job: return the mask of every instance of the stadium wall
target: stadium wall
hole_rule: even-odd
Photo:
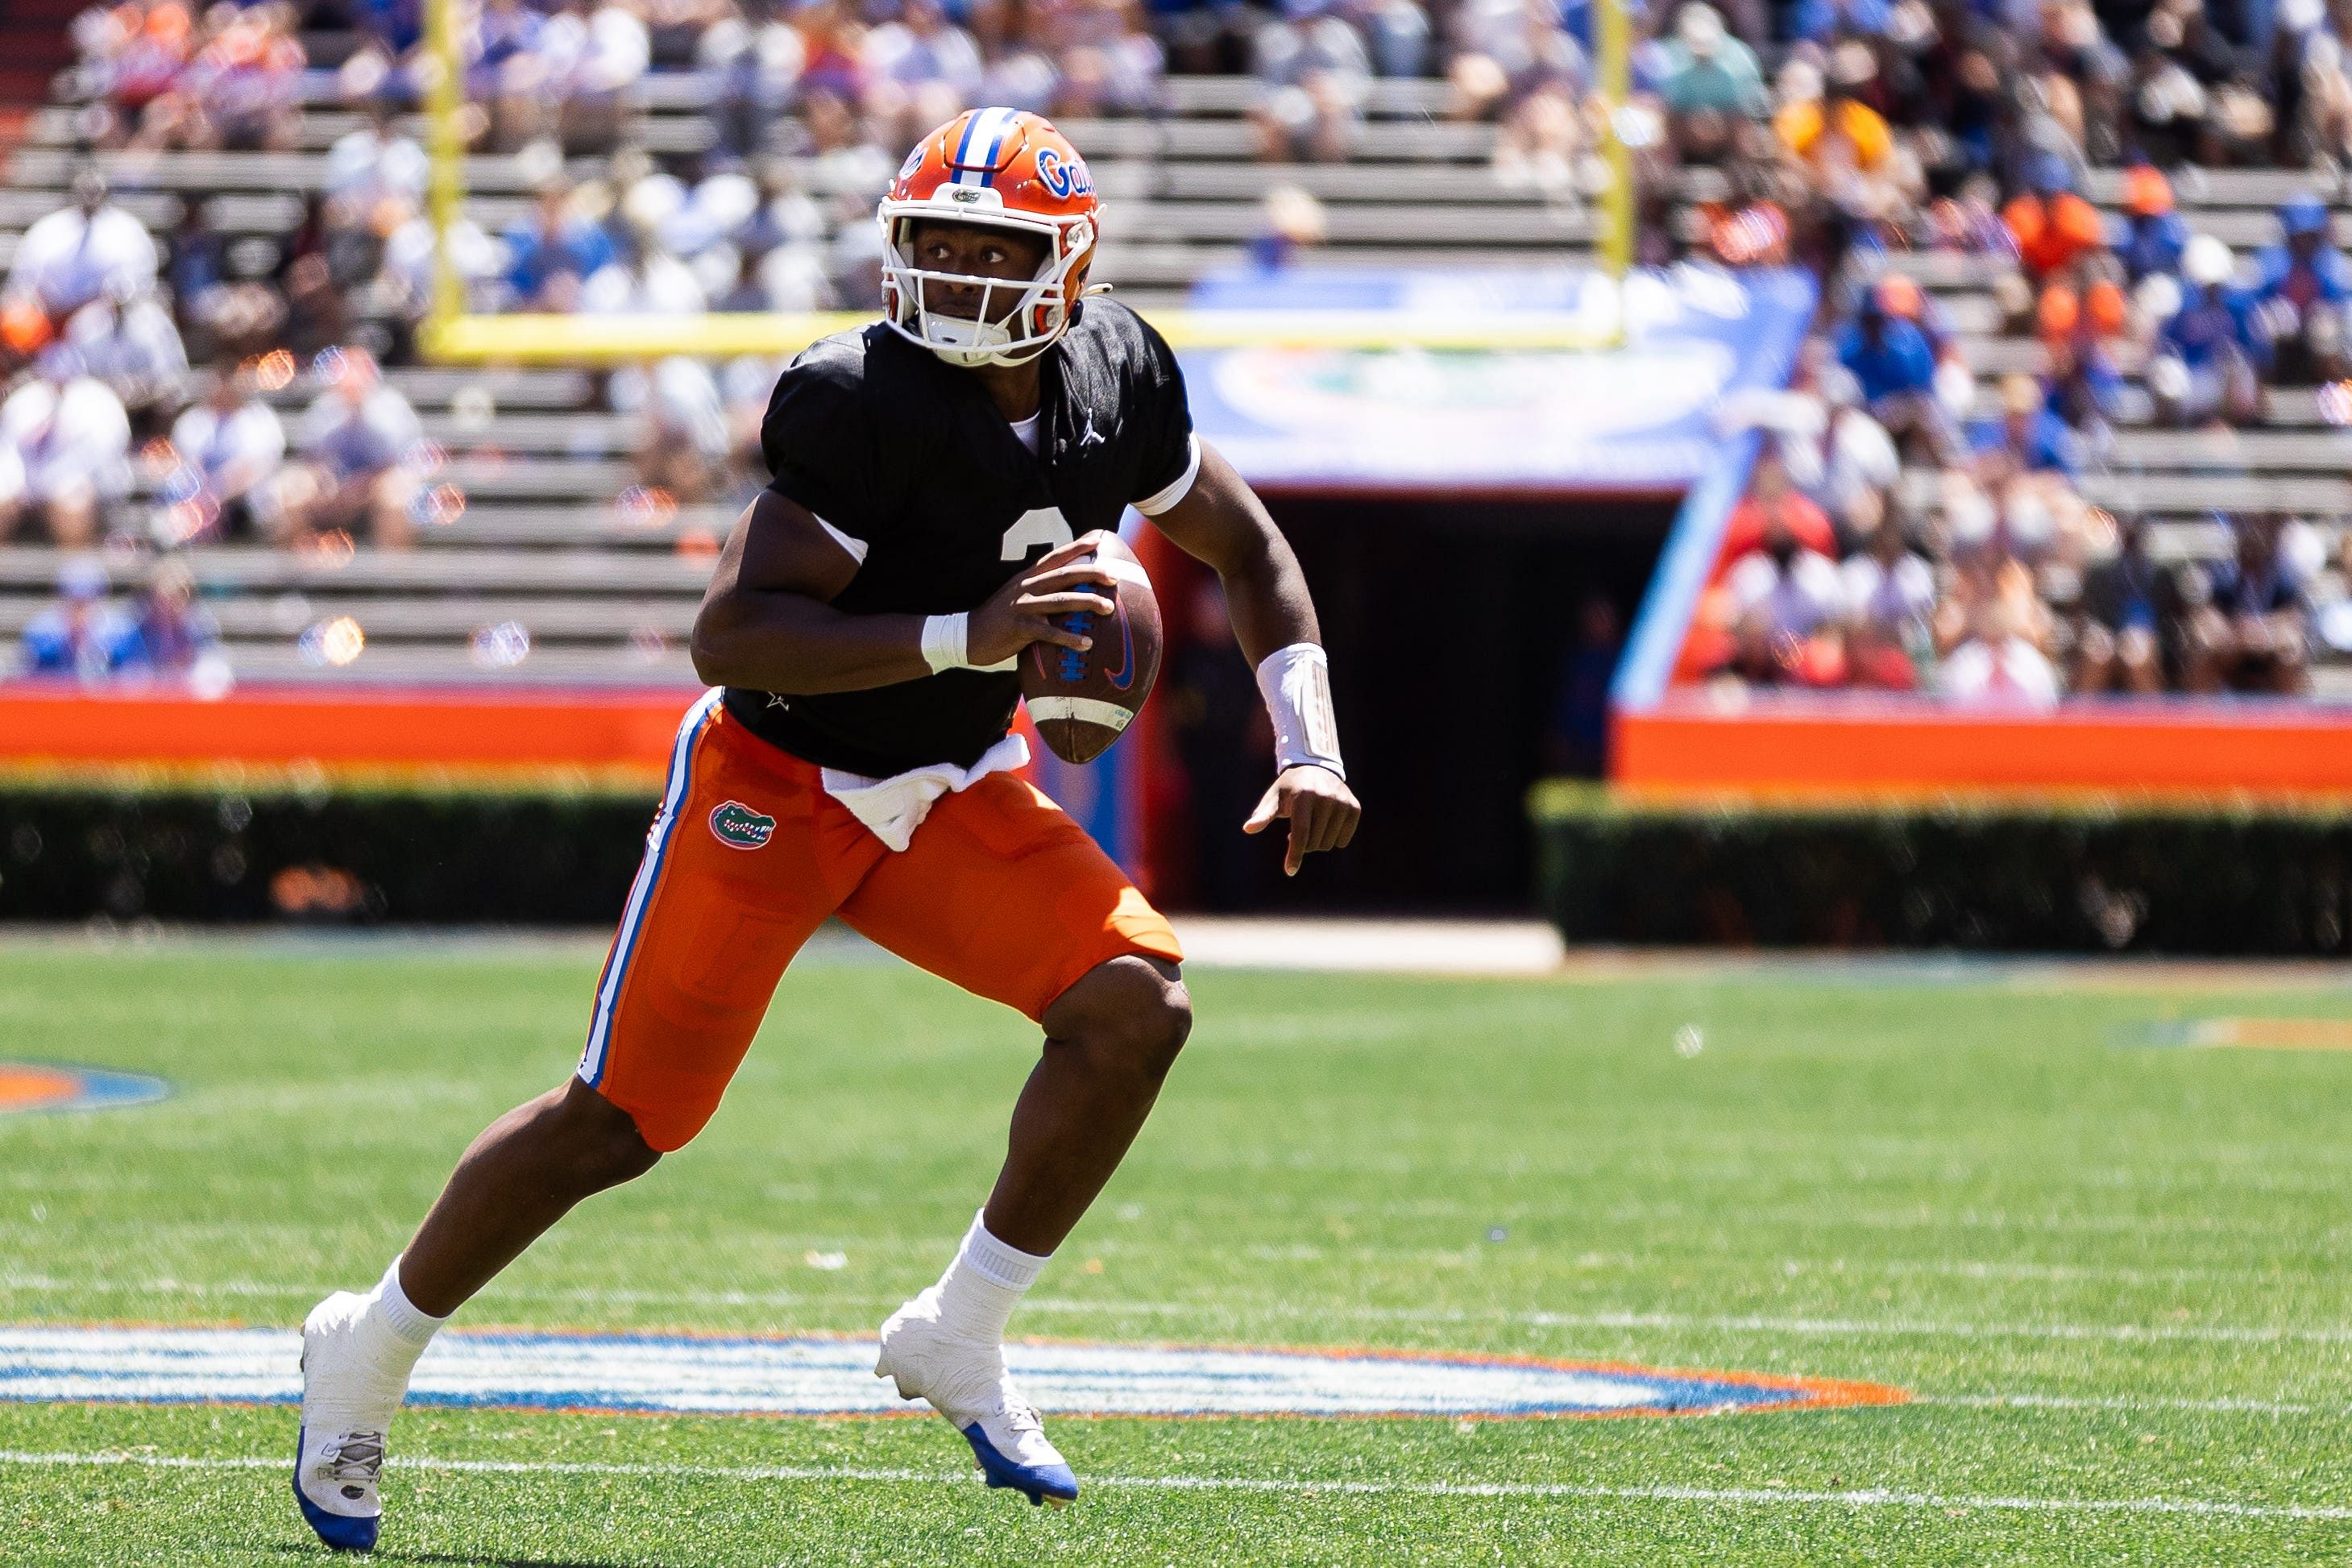
[[[1530,803],[1538,830],[1539,902],[1570,942],[2341,957],[2352,949],[2352,802],[2117,803],[2112,799],[2002,798],[1654,801],[1592,786],[1540,786]]]

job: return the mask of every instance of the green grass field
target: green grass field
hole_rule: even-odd
[[[1197,973],[1194,1040],[1134,1155],[1014,1322],[1018,1332],[1118,1342],[1410,1346],[1878,1380],[1918,1396],[1904,1406],[1668,1419],[1491,1421],[1069,1420],[1053,1427],[1090,1491],[1074,1510],[1048,1513],[978,1487],[955,1436],[935,1419],[700,1419],[412,1410],[394,1429],[383,1560],[507,1564],[1681,1563],[2340,1563],[2352,1556],[2352,1305],[2346,1301],[2352,1054],[2140,1047],[2148,1021],[2218,1015],[2352,1018],[2352,991],[2221,973],[1682,966],[1654,973],[1525,983]],[[292,1323],[325,1289],[372,1280],[483,1121],[569,1069],[600,953],[588,944],[373,947],[172,943],[143,950],[0,943],[0,1055],[161,1073],[177,1093],[142,1110],[0,1117],[0,1322]],[[1022,1020],[894,964],[833,958],[797,969],[714,1127],[641,1184],[588,1205],[467,1310],[467,1324],[864,1331],[936,1273],[992,1174],[1033,1043]],[[285,1492],[290,1407],[0,1405],[0,1563],[278,1564],[319,1555]]]

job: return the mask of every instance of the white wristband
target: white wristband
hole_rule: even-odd
[[[1275,729],[1277,770],[1308,764],[1325,767],[1344,777],[1328,683],[1328,658],[1322,647],[1300,642],[1277,650],[1257,665],[1256,679]]]
[[[968,612],[950,615],[933,615],[926,618],[921,632],[921,651],[925,660],[934,673],[971,668],[968,653]]]
[[[926,617],[921,633],[921,653],[934,674],[952,669],[980,669],[989,671],[1006,671],[1017,668],[1018,655],[990,665],[977,665],[971,660],[968,648],[969,612],[961,612],[951,615],[935,615]]]

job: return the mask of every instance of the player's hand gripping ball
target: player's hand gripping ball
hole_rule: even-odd
[[[1087,548],[1068,557],[1068,565],[1091,565],[1110,579],[1108,616],[1079,609],[1054,616],[1055,626],[1092,644],[1084,649],[1042,641],[1029,644],[1019,664],[1023,692],[1033,721],[1045,746],[1066,763],[1084,763],[1101,754],[1118,739],[1149,696],[1162,654],[1162,623],[1150,582],[1134,553],[1113,534],[1096,531],[1075,542]]]

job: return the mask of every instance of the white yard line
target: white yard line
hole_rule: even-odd
[[[1410,1308],[1224,1298],[1202,1302],[1034,1298],[1024,1304],[1030,1311],[1104,1316],[1208,1316],[1442,1323],[1499,1322],[1542,1328],[1779,1333],[1809,1337],[1935,1337],[1969,1339],[2038,1339],[2067,1342],[2352,1344],[2352,1326],[2326,1326],[2037,1321],[2020,1322],[1723,1314],[1686,1314],[1623,1310],[1576,1311]],[[501,1293],[513,1300],[711,1306],[854,1305],[895,1302],[897,1298],[789,1292],[604,1289],[501,1286]],[[166,1279],[140,1281],[76,1280],[44,1276],[0,1274],[0,1292],[156,1294],[289,1299],[315,1296],[321,1286],[247,1281],[187,1282]]]
[[[2274,1415],[2318,1415],[2338,1420],[2352,1415],[2352,1405],[2222,1397],[2208,1399],[2126,1395],[2092,1396],[2045,1394],[1915,1394],[1909,1404],[1995,1409],[2109,1411],[2127,1414],[2168,1411]]]
[[[2352,1521],[2352,1506],[2285,1504],[2158,1496],[2113,1499],[1950,1494],[1885,1489],[1826,1490],[1772,1488],[1710,1488],[1668,1485],[1620,1487],[1537,1482],[1323,1481],[1297,1479],[1173,1475],[1086,1478],[1085,1486],[1106,1489],[1390,1497],[1659,1501],[1739,1507],[1816,1506],[1850,1509],[1971,1510],[2042,1513],[2112,1513],[2330,1522]],[[466,1474],[588,1476],[738,1482],[797,1481],[969,1485],[976,1479],[961,1472],[839,1466],[716,1466],[460,1459],[423,1457],[391,1460],[394,1469]],[[222,1471],[281,1469],[289,1463],[283,1456],[191,1457],[114,1452],[37,1452],[0,1450],[0,1465],[37,1468],[124,1467],[173,1470]]]

